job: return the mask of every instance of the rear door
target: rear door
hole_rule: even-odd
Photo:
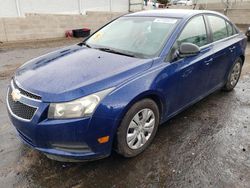
[[[208,62],[209,70],[209,76],[208,89],[211,90],[215,89],[221,86],[225,83],[225,79],[228,71],[229,69],[232,65],[235,60],[235,54],[236,46],[235,42],[233,35],[234,35],[234,31],[230,23],[223,18],[216,15],[207,15],[206,17],[210,26],[211,35],[213,42],[213,51],[214,53],[212,62]]]

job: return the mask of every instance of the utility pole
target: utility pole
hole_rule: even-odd
[[[109,0],[110,8],[109,6],[109,11],[112,12],[112,0]]]
[[[82,12],[82,1],[80,0],[78,0],[79,13],[81,16]]]

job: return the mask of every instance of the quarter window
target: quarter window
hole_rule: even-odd
[[[232,25],[228,22],[226,22],[228,32],[228,36],[230,36],[234,35],[234,31]]]
[[[228,35],[227,28],[225,20],[219,17],[215,16],[207,16],[210,23],[210,24],[212,31],[213,41],[217,41],[222,39],[227,38]]]

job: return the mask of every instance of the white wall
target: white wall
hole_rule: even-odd
[[[78,0],[19,0],[20,8],[23,15],[26,13],[51,13],[70,14],[78,14],[79,12]]]
[[[103,11],[120,12],[127,12],[129,7],[129,0],[81,0],[82,8],[82,12],[89,11]]]
[[[16,6],[16,1],[14,0],[0,0],[0,17],[14,17],[18,16],[18,14]]]
[[[5,42],[27,40],[47,39],[54,38],[60,38],[65,37],[65,31],[73,29],[81,28],[85,27],[90,28],[92,32],[104,25],[108,22],[122,15],[124,13],[100,12],[94,12],[90,11],[85,15],[74,14],[68,15],[44,14],[26,14],[26,17],[6,18],[0,18],[0,43]]]
[[[128,11],[129,9],[129,4],[128,2],[130,1],[126,0],[112,0],[112,10],[114,10],[114,12],[124,12],[124,10]]]
[[[111,8],[110,3],[112,1],[108,0],[82,0],[81,3],[82,1],[82,6],[83,10],[96,11],[110,11]]]
[[[0,17],[19,17],[18,8],[19,6],[20,14],[21,16],[25,16],[26,13],[55,14],[78,14],[83,13],[83,14],[87,11],[98,11],[127,12],[129,9],[129,0],[0,0]]]

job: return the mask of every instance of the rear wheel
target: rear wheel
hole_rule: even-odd
[[[159,112],[158,107],[154,101],[150,99],[144,99],[134,104],[128,111],[123,119],[119,128],[118,127],[116,143],[117,141],[117,152],[125,157],[133,157],[139,154],[145,150],[150,144],[155,136],[158,128],[159,120]]]
[[[224,87],[223,88],[224,91],[232,91],[237,84],[241,74],[242,66],[242,61],[239,57],[235,62],[228,76],[227,81]]]

